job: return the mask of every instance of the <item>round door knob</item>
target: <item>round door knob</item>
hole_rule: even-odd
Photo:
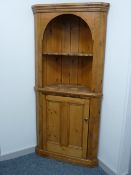
[[[84,117],[84,121],[88,121],[88,120],[87,116],[85,119]]]

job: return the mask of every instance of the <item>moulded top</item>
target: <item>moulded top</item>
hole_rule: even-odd
[[[32,6],[32,9],[34,14],[37,13],[55,12],[64,12],[79,11],[79,12],[81,11],[86,12],[90,11],[91,12],[107,12],[109,8],[109,3],[99,2],[92,2],[88,3],[68,3],[52,4],[37,4]]]

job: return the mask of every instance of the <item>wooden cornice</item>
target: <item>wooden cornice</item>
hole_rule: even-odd
[[[75,11],[76,13],[76,11],[81,12],[107,12],[109,8],[109,3],[100,2],[98,3],[70,3],[54,4],[41,4],[33,5],[32,8],[34,14],[37,13],[58,12],[71,12]]]

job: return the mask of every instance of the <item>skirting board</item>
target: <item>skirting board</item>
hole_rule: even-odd
[[[22,156],[32,153],[36,152],[35,151],[35,147],[32,147],[28,148],[18,151],[11,153],[1,156],[0,157],[0,161],[2,161],[16,158]]]
[[[109,175],[117,175],[117,173],[112,170],[107,166],[102,162],[104,161],[99,160],[99,166]]]
[[[108,166],[103,163],[104,162],[99,159],[99,166],[109,175],[131,175],[127,173],[124,173],[120,174],[116,172],[115,172],[108,167]]]

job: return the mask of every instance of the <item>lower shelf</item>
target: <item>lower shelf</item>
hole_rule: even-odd
[[[93,97],[98,98],[102,96],[102,93],[98,93],[90,91],[87,87],[79,85],[62,84],[61,84],[56,84],[52,85],[46,86],[42,88],[37,88],[36,86],[35,90],[41,92],[45,94],[55,95],[66,96],[81,98],[88,98]]]
[[[47,151],[45,151],[37,147],[36,148],[36,153],[41,156],[47,157],[55,159],[60,160],[71,163],[76,164],[77,164],[90,167],[96,167],[98,164],[98,160],[96,159],[90,160],[86,159],[82,159],[74,157],[69,156],[61,155],[60,154]]]

